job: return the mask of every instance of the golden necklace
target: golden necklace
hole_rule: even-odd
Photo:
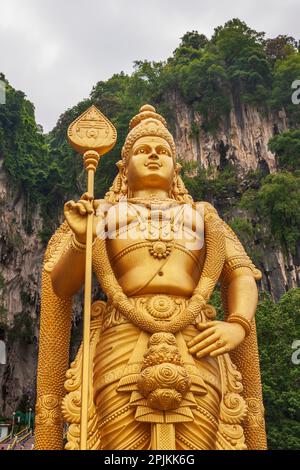
[[[151,207],[150,215],[148,208],[147,220],[143,216],[136,208],[130,199],[129,206],[134,212],[139,222],[139,229],[143,234],[145,239],[151,242],[149,250],[150,255],[159,260],[163,258],[167,258],[170,254],[174,245],[174,233],[179,230],[179,225],[181,221],[181,217],[184,207],[181,207],[177,214],[173,214],[169,218],[164,212],[164,208],[154,209]],[[166,220],[164,224],[163,223],[164,216]]]

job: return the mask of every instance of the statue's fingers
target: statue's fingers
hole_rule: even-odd
[[[211,344],[216,342],[218,339],[219,338],[217,334],[212,334],[207,338],[202,341],[191,348],[189,350],[190,353],[193,354],[205,349],[205,348]]]
[[[90,214],[90,213],[94,213],[94,210],[92,205],[90,201],[85,200],[81,200],[77,202],[79,203],[77,204],[80,204],[85,208],[86,212]]]
[[[92,201],[94,198],[90,193],[86,192],[80,197],[81,200]]]
[[[80,215],[86,215],[86,211],[87,212],[83,204],[79,203],[78,204],[77,202],[75,207],[77,211],[78,211]]]
[[[215,329],[213,328],[209,329],[208,329],[201,333],[197,335],[191,340],[187,343],[187,346],[190,348],[197,344],[209,336],[215,333]]]
[[[215,321],[211,321],[209,322],[198,322],[196,326],[197,326],[197,329],[202,330],[209,328],[212,326],[214,326],[219,322]]]
[[[211,357],[215,357],[219,355],[224,354],[228,352],[229,352],[229,348],[228,346],[224,346],[224,347],[219,348],[211,352],[210,355]]]
[[[214,344],[211,344],[202,350],[200,351],[196,354],[196,358],[199,359],[210,354],[212,352],[216,350],[216,342],[212,343]]]
[[[64,210],[69,211],[73,210],[76,205],[76,203],[72,200],[69,201],[64,204]]]

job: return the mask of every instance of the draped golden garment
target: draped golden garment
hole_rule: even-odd
[[[103,321],[104,330],[101,334],[96,350],[94,360],[94,402],[96,406],[100,424],[101,442],[102,449],[109,450],[116,450],[135,449],[139,450],[151,448],[151,422],[141,422],[135,419],[135,408],[130,403],[131,392],[118,390],[119,383],[134,351],[141,333],[139,328],[125,320],[115,309],[108,306]],[[196,367],[205,384],[206,392],[199,395],[193,394],[197,405],[192,408],[194,420],[187,422],[180,422],[175,424],[176,440],[176,449],[180,450],[197,449],[214,449],[216,444],[216,435],[218,430],[221,394],[220,383],[220,373],[217,359],[207,357],[197,360],[190,356],[190,367]],[[181,333],[186,343],[198,333],[194,326],[189,326]],[[132,371],[139,370],[139,364],[131,363]]]

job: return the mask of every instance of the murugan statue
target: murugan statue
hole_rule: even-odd
[[[122,159],[117,163],[118,173],[111,187],[102,200],[96,200],[86,192],[78,202],[70,201],[64,205],[65,221],[49,241],[44,261],[36,410],[35,448],[40,449],[63,449],[63,423],[68,423],[65,449],[79,449],[82,372],[82,345],[73,363],[69,366],[69,349],[73,296],[84,283],[86,218],[89,213],[94,213],[92,260],[94,273],[107,299],[95,301],[92,306],[90,332],[90,364],[88,410],[88,449],[119,450],[179,450],[266,449],[266,441],[256,331],[254,318],[258,297],[256,282],[261,276],[232,230],[219,216],[213,206],[206,202],[195,202],[188,193],[180,176],[180,166],[176,161],[175,143],[164,119],[151,105],[144,105],[130,123],[130,129],[122,150]],[[208,302],[219,281],[225,318],[217,321],[215,308]]]

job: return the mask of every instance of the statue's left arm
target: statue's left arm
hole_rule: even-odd
[[[250,333],[252,320],[255,314],[258,298],[258,292],[256,284],[256,280],[261,278],[260,271],[256,269],[233,230],[223,221],[219,219],[221,223],[225,240],[225,259],[220,278],[223,304],[225,311],[225,321],[214,321],[207,323],[199,324],[198,327],[201,331],[189,344],[190,352],[194,354],[199,358],[206,355],[216,356],[235,349],[244,339]],[[213,211],[217,214],[214,208],[207,204],[208,210]]]
[[[261,273],[253,264],[233,230],[222,220],[222,225],[224,229],[225,241],[225,262],[220,279],[224,302],[226,303],[226,316],[232,318],[233,315],[240,315],[246,318],[250,323],[254,316],[257,306],[258,296],[258,292],[256,283],[261,277]]]
[[[215,357],[227,353],[241,375],[243,387],[242,396],[247,404],[248,410],[243,426],[247,448],[253,450],[262,450],[267,448],[266,436],[264,420],[264,409],[263,405],[256,328],[254,316],[257,304],[258,296],[256,281],[261,279],[261,273],[254,265],[234,232],[225,222],[221,220],[213,207],[205,202],[206,209],[218,218],[224,236],[225,248],[225,254],[223,266],[220,277],[222,301],[225,316],[224,321],[213,321],[197,325],[200,331],[188,344],[189,351],[198,358],[209,355]]]

